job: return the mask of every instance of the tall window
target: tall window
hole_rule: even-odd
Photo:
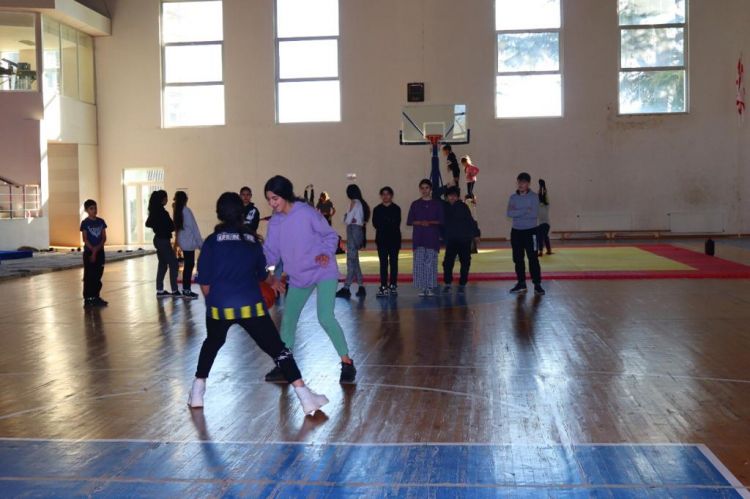
[[[623,114],[677,113],[687,112],[687,0],[618,0],[620,33],[619,111]]]
[[[0,91],[37,91],[36,51],[35,14],[31,13],[5,12],[0,10]]]
[[[162,47],[163,127],[224,125],[225,121],[223,70],[223,12],[221,0],[162,0]]]
[[[543,117],[558,117],[562,115],[562,78],[560,53],[561,11],[561,0],[495,0],[497,51],[496,100],[496,118]]]
[[[277,83],[277,119],[279,123],[312,122],[335,122],[341,120],[339,68],[339,31],[338,0],[276,0],[276,61]]]
[[[49,95],[59,94],[91,104],[95,104],[94,43],[93,38],[69,26],[62,24],[46,16],[42,16],[42,38],[44,67],[43,76],[43,89]]]

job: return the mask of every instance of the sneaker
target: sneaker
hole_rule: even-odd
[[[418,294],[419,297],[423,297],[427,296],[427,290],[425,289],[421,289]]]
[[[351,292],[349,288],[345,286],[338,290],[335,296],[338,298],[342,298],[349,299],[351,296]]]
[[[317,411],[323,406],[330,402],[325,395],[315,393],[306,386],[302,386],[300,387],[295,387],[295,392],[302,406],[305,415],[310,416],[314,416]]]
[[[514,293],[518,294],[527,292],[527,287],[525,283],[518,282],[510,291],[510,293]]]
[[[183,290],[182,293],[182,297],[189,300],[193,300],[198,299],[199,295],[189,290]]]
[[[92,298],[85,298],[84,301],[83,307],[86,308],[90,308],[94,306],[94,299]]]
[[[356,293],[356,296],[362,298],[366,296],[366,291],[365,287],[360,285]]]
[[[99,297],[92,299],[92,302],[93,306],[100,307],[106,307],[108,306],[108,302],[104,300]]]
[[[398,293],[398,286],[395,284],[391,284],[389,290],[390,295],[392,296],[396,296]]]
[[[287,383],[287,380],[283,373],[282,369],[279,366],[275,367],[265,375],[265,381],[273,383]]]
[[[546,293],[544,289],[542,288],[540,284],[535,284],[534,287],[534,291],[536,295],[545,295]]]
[[[459,285],[457,289],[457,292],[462,294],[463,293],[464,293],[466,289],[466,285]]]
[[[544,253],[540,251],[538,254],[538,257],[543,257],[544,255]]]
[[[446,284],[448,285],[445,285],[442,291],[443,291],[443,293],[447,294],[451,292],[451,288],[452,289],[450,284]]]
[[[341,364],[341,368],[340,383],[352,383],[355,381],[356,373],[357,372],[353,362],[350,364],[343,362]]]
[[[188,402],[188,406],[191,408],[202,408],[204,405],[204,397],[206,389],[206,383],[205,379],[195,378],[191,389],[189,393]]]
[[[169,292],[165,290],[157,290],[156,295],[157,298],[167,298],[172,296],[172,293]]]
[[[425,290],[425,297],[434,297],[435,295],[435,293],[433,289],[432,289],[429,288]]]
[[[387,297],[389,294],[389,289],[385,286],[380,286],[376,295],[378,297]]]
[[[174,298],[184,298],[183,294],[178,290],[170,293],[168,295]]]

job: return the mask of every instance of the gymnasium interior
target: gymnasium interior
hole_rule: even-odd
[[[744,64],[750,62],[750,0],[0,0],[0,338],[0,497],[277,497],[750,498],[750,136]],[[261,217],[272,216],[263,185],[276,174],[292,180],[297,196],[328,193],[337,210],[331,225],[346,243],[347,185],[357,184],[370,207],[380,204],[380,188],[390,186],[403,213],[398,295],[378,296],[379,260],[372,223],[359,256],[366,296],[334,301],[357,371],[356,382],[340,383],[338,356],[318,322],[314,300],[305,305],[292,351],[306,382],[330,402],[310,417],[301,410],[291,386],[263,380],[273,363],[240,328],[232,328],[208,379],[204,408],[185,405],[206,331],[206,301],[154,298],[157,257],[146,220],[151,193],[184,191],[204,239],[215,230],[219,195],[249,186]],[[437,191],[451,182],[442,145],[480,168],[470,199],[463,169],[457,187],[481,230],[466,287],[421,297],[412,282],[412,230],[405,217],[424,177]],[[521,171],[530,174],[532,192],[543,178],[548,190],[551,250],[539,257],[545,293],[508,293],[516,280],[507,207]],[[82,307],[82,222],[90,198],[107,225],[102,307]],[[283,292],[268,311],[278,325],[285,312]],[[342,282],[347,271],[347,255],[337,256]]]

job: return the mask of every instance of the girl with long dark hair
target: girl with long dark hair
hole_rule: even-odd
[[[336,293],[336,297],[351,298],[350,286],[356,280],[359,286],[357,292],[358,297],[366,297],[359,257],[359,249],[365,247],[365,226],[370,218],[370,207],[363,198],[360,188],[355,184],[350,184],[346,189],[347,196],[350,200],[350,206],[344,218],[347,238],[347,273],[344,286]]]
[[[356,372],[343,331],[334,314],[334,303],[339,274],[335,256],[338,239],[337,234],[320,213],[295,195],[292,184],[286,177],[274,176],[266,184],[264,190],[266,198],[274,213],[268,225],[266,240],[263,247],[268,265],[275,265],[282,259],[290,281],[281,326],[281,337],[288,348],[293,349],[296,330],[301,312],[312,292],[317,290],[317,316],[320,324],[329,337],[341,360],[341,383],[354,382]],[[266,381],[282,381],[278,367],[266,375]],[[284,284],[274,279],[273,286],[278,292],[284,292]]]
[[[250,335],[259,347],[273,359],[285,380],[293,385],[306,415],[312,415],[329,401],[326,397],[313,392],[305,385],[291,351],[284,345],[270,316],[258,282],[272,279],[266,269],[266,261],[255,231],[244,224],[243,202],[237,193],[227,192],[219,197],[216,207],[217,217],[221,222],[204,243],[198,263],[199,271],[198,280],[206,301],[206,323],[207,337],[201,348],[194,382],[189,395],[188,405],[193,408],[203,407],[206,381],[217,354],[226,341],[228,331],[232,325],[238,324]]]
[[[168,201],[168,193],[163,190],[157,190],[151,194],[148,206],[148,216],[145,225],[153,230],[154,234],[153,244],[157,252],[158,264],[156,279],[156,294],[157,298],[170,297],[182,297],[177,285],[178,261],[171,243],[172,233],[175,228],[174,224],[169,214],[164,207]],[[172,291],[171,293],[164,290],[164,280],[167,270],[169,270],[170,283]]]
[[[444,212],[442,202],[432,197],[432,182],[428,179],[424,179],[419,182],[420,197],[411,204],[407,218],[407,225],[413,227],[412,237],[413,241],[413,279],[415,287],[419,290],[419,297],[433,297],[437,286],[438,266],[438,256],[440,248],[440,228],[444,222]]]
[[[203,242],[201,236],[200,231],[192,211],[187,207],[188,197],[184,191],[177,191],[174,198],[173,213],[173,217],[176,233],[176,239],[177,245],[182,251],[184,257],[184,261],[182,277],[183,297],[187,299],[197,299],[198,295],[192,292],[191,288],[193,271],[195,266],[195,251],[201,248]]]
[[[550,230],[549,201],[546,183],[543,179],[539,179],[539,186],[538,195],[539,199],[538,226],[538,256],[543,256],[544,252],[543,250],[546,246],[547,255],[552,255],[550,236],[549,238]]]

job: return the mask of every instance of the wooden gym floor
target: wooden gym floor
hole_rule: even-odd
[[[204,301],[156,301],[154,290],[155,256],[108,264],[103,295],[111,304],[108,309],[84,311],[80,299],[80,269],[0,282],[0,496],[209,496],[348,497],[371,496],[420,497],[749,497],[740,483],[750,485],[750,297],[748,280],[630,280],[548,281],[546,297],[508,295],[508,282],[471,283],[464,297],[454,294],[425,301],[405,284],[398,299],[377,300],[372,285],[365,301],[337,301],[336,312],[346,332],[359,373],[357,385],[339,385],[337,357],[309,307],[304,312],[295,353],[307,383],[332,401],[316,418],[304,418],[290,389],[261,381],[271,364],[244,333],[233,330],[212,371],[204,411],[190,411],[185,404],[204,330]],[[745,259],[750,249],[733,246],[736,262]]]

